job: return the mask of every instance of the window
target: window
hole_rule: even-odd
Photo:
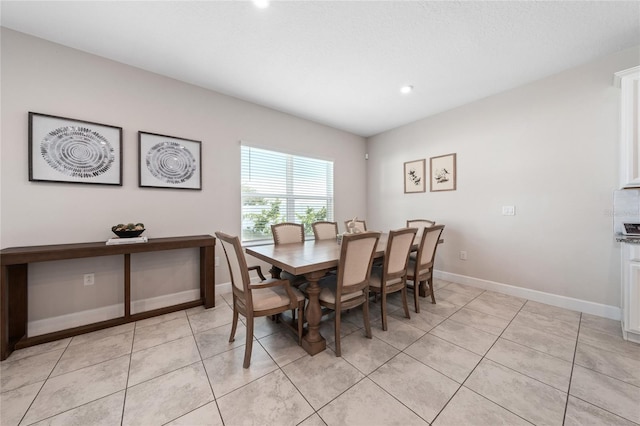
[[[282,222],[304,223],[306,235],[313,235],[311,223],[322,220],[333,221],[333,162],[260,149],[243,145],[241,149],[242,224],[242,242],[272,240],[270,225]]]

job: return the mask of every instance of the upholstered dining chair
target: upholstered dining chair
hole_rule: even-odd
[[[345,225],[345,229],[348,233],[349,231],[349,224],[353,221],[355,225],[355,229],[360,232],[366,232],[367,230],[366,221],[357,219],[355,220],[346,220],[344,221]]]
[[[233,297],[233,322],[229,342],[234,342],[239,315],[243,315],[246,319],[246,341],[243,368],[249,368],[252,349],[254,325],[254,318],[264,316],[271,316],[279,314],[291,309],[299,309],[297,324],[298,344],[301,345],[303,326],[303,313],[305,297],[299,290],[292,288],[287,280],[269,279],[255,284],[250,282],[249,271],[239,238],[228,235],[221,232],[215,232],[216,237],[221,241],[226,256],[231,277]]]
[[[323,221],[313,222],[312,227],[314,235],[316,241],[323,240],[336,239],[338,232],[338,227],[337,222]]]
[[[322,279],[319,283],[321,290],[319,296],[319,302],[322,307],[335,311],[334,327],[335,337],[336,356],[341,357],[340,331],[341,327],[341,312],[362,305],[366,338],[371,338],[371,331],[369,315],[369,282],[374,254],[380,237],[380,232],[366,232],[358,234],[347,234],[343,236],[337,273]]]
[[[414,301],[416,314],[420,312],[418,299],[419,295],[419,286],[423,283],[428,286],[429,291],[432,303],[436,303],[434,294],[433,283],[433,269],[436,251],[441,235],[445,226],[443,225],[436,225],[431,227],[425,228],[419,243],[417,253],[415,258],[410,257],[407,269],[407,282],[411,281],[412,285],[407,284],[408,288],[412,288],[414,293]]]
[[[418,228],[419,231],[424,228],[433,226],[437,223],[435,221],[424,219],[410,219],[406,221],[406,226],[409,227],[413,227]]]
[[[293,243],[304,242],[305,239],[304,234],[304,225],[295,223],[285,222],[271,225],[271,229],[275,245]]]
[[[381,295],[381,309],[382,329],[387,331],[387,295],[396,292],[400,291],[405,315],[406,319],[410,317],[407,301],[407,288],[406,284],[407,268],[409,256],[417,230],[416,228],[404,228],[397,230],[393,230],[389,232],[385,255],[382,267],[374,267],[370,279],[370,291]]]
[[[434,226],[436,222],[431,220],[425,219],[410,219],[406,221],[406,227],[413,227],[418,229],[416,236],[416,241],[419,241],[422,235],[423,229]]]
[[[290,222],[284,222],[272,225],[271,224],[272,236],[273,234],[274,245],[297,243],[305,242],[304,229],[304,225]],[[272,277],[287,279],[293,286],[297,287],[306,282],[306,279],[301,275],[297,276],[285,271],[281,271],[278,269],[272,267],[271,271]]]

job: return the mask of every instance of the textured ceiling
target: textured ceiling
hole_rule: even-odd
[[[74,2],[2,1],[0,18],[2,26],[45,39],[364,136],[369,136],[552,74],[629,47],[640,45],[640,2],[593,2],[379,1],[273,1],[268,9],[257,9],[248,1]],[[408,83],[416,88],[410,95],[400,95],[399,88]]]

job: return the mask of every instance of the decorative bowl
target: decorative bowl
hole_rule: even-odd
[[[141,229],[143,230],[112,230],[118,237],[123,238],[131,238],[140,236],[145,230],[146,229]]]

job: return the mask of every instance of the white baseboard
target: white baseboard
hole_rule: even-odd
[[[466,276],[442,271],[434,270],[434,277],[439,279],[482,289],[489,290],[522,298],[559,307],[573,310],[590,314],[615,320],[621,320],[621,309],[618,307],[591,302],[583,300],[539,291]]]
[[[31,337],[62,330],[103,321],[124,316],[124,304],[113,305],[92,309],[34,321],[29,321],[27,325],[27,335]],[[132,314],[188,302],[200,299],[200,289],[195,289],[131,302],[131,312]]]
[[[489,290],[559,307],[578,311],[615,320],[621,320],[621,308],[553,294],[472,277],[435,270],[434,277],[440,279],[482,289]],[[28,322],[28,336],[31,337],[57,331],[120,317],[124,315],[124,307],[121,303],[104,307]],[[196,300],[200,298],[200,289],[196,289],[142,300],[133,301],[131,305],[131,313],[137,313]],[[215,285],[215,294],[219,295],[231,292],[231,283],[227,282]]]
[[[233,292],[232,291],[231,282],[225,282],[227,283],[217,284],[215,286],[215,291],[216,295],[224,294]]]
[[[200,299],[200,289],[193,289],[180,292],[136,301],[132,301],[131,306],[131,313],[133,314],[161,308],[197,300]]]
[[[510,295],[554,306],[586,313],[618,321],[621,320],[621,309],[618,307],[591,302],[583,300],[539,291],[481,279],[442,271],[434,270],[434,277],[443,280]],[[217,295],[231,292],[231,282],[217,284],[215,290]]]

